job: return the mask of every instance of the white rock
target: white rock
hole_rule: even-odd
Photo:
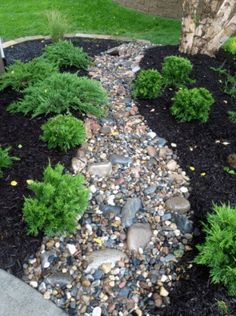
[[[167,168],[169,171],[173,171],[176,170],[177,166],[177,162],[173,160],[170,160],[167,164]]]
[[[154,139],[156,137],[156,133],[151,131],[152,132],[147,133],[147,136],[152,139]]]
[[[76,249],[77,250],[75,245],[73,244],[67,244],[66,247],[68,250],[70,254],[70,255],[74,255],[76,253]]]
[[[38,287],[38,282],[36,281],[31,281],[30,284],[31,287],[36,288]]]
[[[166,297],[170,294],[169,293],[164,287],[161,287],[160,294],[161,296]]]
[[[96,307],[93,309],[92,316],[101,316],[102,312],[102,309],[100,307]]]
[[[97,189],[95,185],[91,185],[90,187],[90,191],[93,193],[94,193],[98,190]]]
[[[104,162],[102,163],[97,163],[89,166],[88,171],[93,175],[101,177],[105,177],[111,175],[112,171],[112,166],[111,162]]]

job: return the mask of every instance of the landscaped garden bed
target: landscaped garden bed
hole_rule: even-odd
[[[0,213],[1,217],[0,266],[21,278],[24,269],[23,279],[70,314],[117,315],[119,311],[126,315],[217,315],[225,303],[232,314],[235,310],[235,300],[229,297],[223,286],[213,286],[210,282],[208,270],[192,264],[196,253],[195,245],[205,239],[201,223],[212,209],[212,203],[229,202],[233,208],[236,202],[236,176],[232,167],[228,164],[227,157],[236,151],[236,124],[229,120],[228,111],[235,111],[234,98],[222,93],[223,79],[211,67],[217,68],[222,65],[233,72],[234,62],[228,54],[220,52],[215,59],[204,56],[188,57],[193,67],[187,86],[207,88],[212,95],[212,99],[206,92],[209,103],[213,103],[207,122],[178,122],[170,113],[169,109],[176,89],[168,86],[161,96],[162,76],[151,73],[157,84],[153,92],[161,95],[157,99],[131,99],[132,82],[138,69],[137,63],[141,60],[145,44],[127,43],[110,52],[96,57],[89,74],[93,78],[101,82],[108,93],[111,108],[105,108],[107,117],[99,118],[83,113],[83,105],[75,98],[80,111],[72,109],[69,113],[86,122],[87,144],[79,147],[85,137],[82,131],[75,147],[73,143],[76,137],[70,140],[72,148],[65,152],[53,148],[55,144],[65,151],[69,148],[67,142],[63,143],[63,132],[58,140],[52,136],[58,122],[50,120],[44,125],[51,114],[45,117],[42,109],[47,112],[47,104],[53,110],[55,115],[59,113],[51,91],[47,90],[47,84],[57,84],[62,75],[56,74],[37,85],[38,90],[26,89],[28,97],[9,108],[14,112],[19,109],[27,115],[7,112],[7,107],[12,103],[21,99],[24,94],[7,88],[0,93],[0,145],[5,148],[11,145],[10,155],[20,159],[13,159],[11,168],[4,170],[4,176],[0,182]],[[75,222],[67,221],[69,234],[65,235],[50,220],[50,216],[42,223],[31,217],[30,204],[35,202],[29,196],[40,196],[44,183],[56,188],[61,170],[48,169],[43,173],[49,162],[53,167],[60,161],[68,172],[81,173],[86,177],[85,186],[90,187],[89,206],[73,232]],[[9,64],[18,58],[24,62],[40,55],[47,41],[32,41],[6,49],[6,57]],[[159,46],[146,50],[140,68],[161,70],[164,57],[179,54],[175,46]],[[73,39],[74,46],[81,46],[91,57],[122,43],[114,41]],[[74,182],[66,172],[63,180],[70,182],[71,188],[66,181],[60,193],[65,193],[65,205],[73,204]],[[71,92],[75,81],[79,88],[82,81],[75,74],[88,75],[86,68],[81,70],[67,65],[60,70],[74,72],[74,78],[66,91]],[[171,200],[174,195],[180,197],[182,213],[178,214],[178,203]],[[28,232],[39,235],[34,237],[27,235],[27,229],[22,217],[22,208],[24,212],[24,219],[29,225]],[[98,109],[89,104],[92,114],[102,116]],[[50,188],[49,195],[54,203],[57,197]],[[71,77],[64,74],[64,84],[68,84]],[[48,94],[53,101],[40,102]],[[66,98],[69,104],[73,104],[70,92]],[[67,106],[67,102],[61,103],[58,97],[58,107]],[[82,186],[82,195],[87,198],[88,192]],[[101,92],[96,95],[95,100],[104,97]],[[86,203],[81,201],[81,211],[85,209]],[[23,204],[24,196],[28,197],[28,203]],[[49,198],[45,190],[43,199]],[[32,180],[43,181],[32,184]],[[53,204],[52,213],[57,208]],[[150,93],[149,89],[141,93]],[[64,118],[59,116],[58,121]]]

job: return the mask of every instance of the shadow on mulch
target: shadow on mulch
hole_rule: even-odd
[[[11,154],[20,158],[20,161],[16,161],[11,168],[4,172],[4,178],[0,180],[0,267],[21,278],[23,271],[23,263],[30,255],[36,252],[41,243],[42,235],[36,238],[27,235],[26,227],[22,219],[22,215],[23,197],[29,194],[26,185],[26,179],[40,180],[42,177],[42,172],[49,161],[54,165],[58,162],[63,163],[69,169],[71,160],[74,155],[74,150],[70,151],[65,154],[55,150],[48,150],[46,143],[39,140],[41,132],[40,128],[41,124],[45,122],[47,118],[40,118],[32,119],[19,114],[11,114],[6,111],[6,106],[15,101],[21,96],[10,89],[7,89],[0,93],[0,146],[12,146]],[[28,61],[40,55],[44,46],[50,41],[30,41],[5,49],[7,64],[9,64],[16,60]],[[106,50],[121,44],[121,41],[107,40],[81,39],[71,39],[75,46],[83,47],[86,52],[92,57]],[[18,185],[14,187],[10,185],[12,180],[17,181]],[[73,68],[69,70],[73,73]],[[86,75],[86,71],[81,74]],[[22,144],[22,148],[17,147]]]
[[[189,199],[194,212],[193,219],[195,227],[195,234],[193,242],[193,247],[204,240],[201,222],[205,220],[207,214],[212,208],[212,203],[229,202],[236,207],[236,176],[229,175],[222,168],[227,165],[226,160],[228,154],[236,152],[236,124],[231,123],[228,118],[227,111],[236,111],[236,99],[223,94],[218,74],[209,67],[220,67],[224,62],[224,67],[234,71],[236,67],[231,58],[223,50],[214,58],[199,55],[195,56],[187,56],[193,64],[192,78],[197,80],[195,86],[208,88],[213,94],[216,102],[212,108],[208,122],[204,124],[198,122],[184,123],[177,122],[171,115],[169,110],[174,92],[167,89],[162,97],[152,100],[137,100],[140,113],[144,116],[150,128],[160,136],[166,138],[168,142],[177,144],[176,153],[179,158],[179,164],[187,173],[191,180],[191,190]],[[171,304],[164,310],[152,310],[150,315],[174,315],[199,316],[220,315],[216,302],[223,299],[229,306],[231,315],[236,315],[236,300],[229,297],[225,287],[212,285],[209,278],[209,273],[206,268],[194,264],[192,268],[188,268],[196,254],[195,248],[191,253],[187,254],[182,260],[183,277],[170,294]],[[141,64],[142,69],[154,68],[160,71],[164,56],[172,55],[180,55],[176,46],[159,46],[147,50]],[[194,165],[195,171],[191,172],[189,167]],[[224,141],[229,141],[230,145],[223,145]],[[206,172],[206,176],[200,176],[202,172]],[[192,152],[189,147],[193,148]]]

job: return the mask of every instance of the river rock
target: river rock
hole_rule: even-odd
[[[150,240],[152,236],[152,231],[150,225],[151,224],[143,223],[138,223],[134,224],[128,229],[127,242],[128,249],[131,250],[138,251],[139,248],[143,248],[147,245]]]
[[[125,227],[128,227],[132,225],[136,214],[140,209],[142,206],[141,199],[136,197],[132,198],[129,198],[126,203],[122,209],[122,222]]]
[[[111,175],[112,171],[112,166],[111,162],[104,162],[102,163],[97,163],[89,166],[88,171],[93,175],[101,177],[105,177]]]
[[[45,251],[45,252],[41,254],[41,265],[43,269],[45,269],[49,268],[52,263],[54,262],[57,257],[57,255],[56,250],[51,250],[49,251]]]
[[[71,284],[72,280],[71,276],[68,274],[66,274],[58,272],[50,275],[45,278],[44,282],[50,284],[51,286],[55,286],[58,285],[62,287],[67,285],[70,284]]]
[[[179,196],[175,196],[177,197],[172,197],[167,200],[165,204],[166,208],[171,211],[174,212],[182,213],[186,213],[190,208],[190,204],[188,200],[183,197]]]
[[[236,153],[231,153],[233,154],[228,155],[227,160],[228,163],[230,167],[236,169]]]
[[[174,160],[170,160],[167,164],[167,168],[169,171],[173,171],[176,170],[177,166],[177,162]]]
[[[108,263],[114,264],[119,261],[123,259],[127,258],[126,254],[119,250],[106,248],[108,249],[104,249],[95,251],[87,256],[88,267],[86,268],[85,273],[89,273],[92,269],[96,270],[102,265]]]
[[[100,206],[100,210],[102,211],[104,215],[108,215],[112,213],[116,215],[116,216],[120,215],[121,211],[121,207],[114,205],[104,205],[104,204]]]
[[[112,164],[119,164],[126,165],[130,164],[132,160],[130,159],[132,158],[116,154],[113,154],[110,156],[110,160]]]
[[[152,146],[148,146],[147,148],[147,152],[150,157],[152,157],[156,156],[157,152],[156,148]]]
[[[180,214],[175,214],[175,221],[178,228],[181,232],[185,234],[187,233],[191,233],[193,230],[193,225],[192,221],[190,221],[187,217],[187,216]]]

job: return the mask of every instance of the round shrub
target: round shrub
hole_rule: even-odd
[[[132,91],[133,96],[145,99],[153,99],[157,97],[161,94],[162,82],[162,77],[160,73],[156,70],[154,69],[150,69],[148,70],[141,70],[138,75],[133,84]]]
[[[53,73],[50,77],[46,77],[45,80],[38,82],[34,85],[29,87],[24,90],[24,95],[23,99],[9,105],[8,110],[13,113],[20,112],[24,114],[31,114],[33,118],[42,115],[50,114],[51,113],[62,114],[72,110],[88,113],[101,117],[105,114],[105,106],[108,101],[106,92],[98,81],[89,79],[85,77],[79,77],[75,74],[65,73]]]
[[[188,122],[194,120],[200,120],[201,122],[205,122],[208,120],[210,108],[214,102],[214,99],[211,93],[207,89],[203,88],[195,88],[191,89],[183,88],[178,91],[173,99],[173,104],[170,109],[172,114],[179,120],[183,122]]]
[[[59,41],[59,42],[51,44],[45,47],[44,50],[42,57],[50,62],[55,64],[60,67],[71,67],[71,66],[75,67],[79,69],[87,69],[89,65],[91,60],[87,53],[84,52],[82,48],[78,48],[73,45],[70,41]]]
[[[235,37],[231,37],[226,43],[224,46],[224,49],[228,52],[233,55],[236,55],[236,35]]]
[[[48,148],[51,149],[58,148],[61,150],[66,151],[69,149],[81,144],[85,141],[86,135],[85,129],[84,125],[82,121],[70,115],[59,115],[50,119],[44,124],[43,124],[41,128],[43,132],[41,139],[48,143]]]
[[[222,205],[214,205],[214,212],[208,215],[207,222],[204,226],[206,237],[205,242],[201,245],[197,246],[199,253],[195,260],[196,263],[209,266],[210,271],[210,275],[212,279],[213,283],[223,283],[228,289],[230,295],[236,296],[236,264],[235,260],[236,250],[236,208],[224,204]]]
[[[194,81],[189,78],[189,76],[192,70],[192,65],[190,61],[186,58],[181,57],[177,56],[168,56],[164,58],[164,62],[162,65],[162,75],[166,86],[181,87],[187,84],[194,83]]]
[[[78,215],[81,216],[87,207],[88,203],[89,190],[84,187],[84,176],[74,176],[70,174],[64,174],[64,166],[58,163],[54,168],[50,165],[45,168],[42,181],[33,181],[28,185],[29,189],[33,192],[33,196],[31,197],[24,198],[23,212],[23,217],[28,226],[28,234],[37,235],[41,231],[48,235],[62,234],[66,232],[73,232],[76,230],[76,226]]]

